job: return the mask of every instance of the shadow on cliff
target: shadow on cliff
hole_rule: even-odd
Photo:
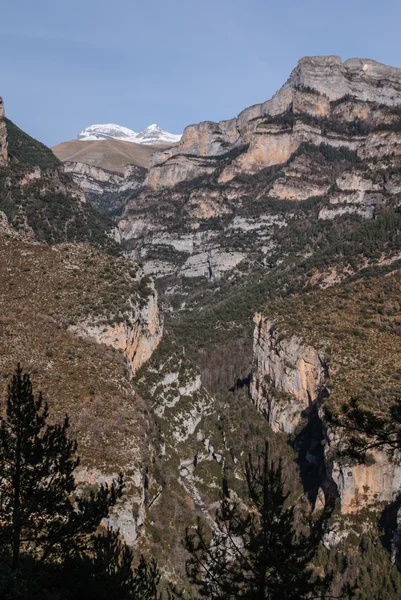
[[[323,444],[324,436],[322,424],[319,418],[317,408],[313,406],[303,412],[303,417],[304,427],[289,442],[297,452],[297,458],[302,484],[309,501],[314,506],[317,498],[319,489],[322,485],[325,476],[324,459],[324,451]]]
[[[323,389],[318,400],[302,413],[304,426],[295,435],[289,442],[297,452],[297,460],[301,479],[305,494],[314,508],[318,500],[319,490],[323,491],[327,508],[333,508],[335,504],[338,493],[337,488],[326,466],[324,451],[324,443],[325,439],[324,426],[319,416],[319,406],[328,393]]]
[[[380,540],[385,549],[391,552],[393,548],[394,541],[394,537],[398,527],[398,513],[401,508],[401,491],[393,501],[384,507],[379,519],[379,526],[381,531]],[[398,548],[398,553],[401,549],[401,548]]]
[[[250,374],[243,378],[238,378],[233,386],[229,388],[229,392],[234,392],[243,389],[245,389],[249,391],[251,378],[251,374]]]

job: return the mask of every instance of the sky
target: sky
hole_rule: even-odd
[[[246,107],[268,99],[285,81],[301,56],[336,54],[344,60],[351,57],[370,58],[401,68],[401,0],[285,0],[146,0],[2,0],[0,17],[0,94],[4,99],[7,116],[29,134],[50,146],[76,137],[80,130],[94,123],[116,123],[139,131],[153,122],[173,133],[181,133],[186,125],[206,120],[216,121],[233,117]]]

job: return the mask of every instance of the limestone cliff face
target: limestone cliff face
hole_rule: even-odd
[[[294,336],[287,339],[280,334],[273,321],[266,320],[260,315],[255,316],[253,371],[251,381],[250,392],[252,400],[265,415],[274,431],[282,431],[289,434],[293,433],[301,421],[304,412],[317,402],[327,373],[326,360],[324,354],[311,346],[306,345],[298,338]]]
[[[337,56],[307,57],[300,60],[287,82],[270,100],[245,109],[237,118],[217,123],[205,122],[187,127],[181,141],[177,146],[155,154],[151,157],[148,184],[151,189],[172,187],[179,183],[214,171],[217,167],[214,159],[242,145],[249,144],[248,150],[230,164],[220,176],[221,183],[240,173],[252,173],[272,165],[285,163],[302,142],[325,143],[335,146],[347,146],[356,149],[361,148],[360,152],[365,155],[385,152],[389,144],[398,147],[398,141],[391,139],[380,145],[380,138],[358,139],[348,139],[344,136],[332,135],[323,135],[319,128],[309,128],[297,123],[290,133],[282,128],[266,128],[265,117],[274,117],[291,110],[294,115],[308,115],[316,119],[330,118],[350,122],[356,119],[378,124],[391,118],[383,108],[401,105],[401,69],[387,66],[368,59],[351,59],[344,62]],[[347,98],[352,98],[352,102],[347,102]]]
[[[142,304],[132,304],[132,311],[125,321],[112,325],[96,324],[89,320],[69,328],[78,335],[93,337],[98,343],[102,343],[122,351],[126,357],[132,375],[149,359],[161,340],[163,332],[163,320],[158,307],[156,290],[152,287],[152,292]]]
[[[378,502],[391,502],[398,496],[401,485],[401,466],[389,460],[388,456],[382,452],[373,453],[374,462],[371,466],[359,465],[348,466],[333,459],[332,449],[340,442],[338,434],[332,431],[326,431],[327,444],[325,454],[326,463],[330,468],[331,476],[336,485],[340,496],[342,513],[347,514],[356,512],[365,506],[372,505]]]
[[[382,64],[373,60],[355,58],[347,60],[343,63],[339,56],[328,56],[324,57],[305,57],[300,60],[296,69],[292,72],[290,80],[295,85],[316,89],[319,93],[324,94],[332,101],[348,95],[367,101],[373,101],[390,106],[398,104],[401,90],[401,73],[400,69]]]
[[[201,175],[210,174],[214,172],[216,168],[216,162],[203,159],[200,157],[193,156],[175,155],[171,154],[171,158],[167,159],[163,162],[157,163],[157,168],[151,168],[147,180],[148,186],[152,189],[156,189],[164,187],[173,187],[177,184],[183,181],[193,179]]]
[[[275,322],[256,314],[254,336],[254,356],[250,392],[252,400],[265,416],[274,430],[291,434],[300,429],[302,419],[307,416],[313,406],[318,409],[321,403],[321,397],[327,394],[326,381],[330,374],[327,359],[324,352],[305,343],[296,336],[286,336],[278,330]],[[323,428],[325,440],[324,465],[327,480],[323,485],[327,491],[334,481],[341,503],[341,511],[345,514],[356,512],[362,508],[383,501],[392,501],[399,492],[401,485],[401,466],[390,460],[385,452],[376,452],[374,456],[375,462],[369,466],[358,464],[351,465],[337,458],[336,450],[341,444],[341,433],[325,425],[323,411],[319,410],[319,415]]]
[[[136,545],[139,535],[139,529],[145,521],[146,517],[145,494],[143,475],[140,470],[131,468],[129,476],[125,475],[125,492],[123,498],[112,510],[107,520],[103,520],[101,525],[105,527],[107,526],[119,531],[128,545]],[[78,486],[78,491],[81,487],[90,486],[111,485],[113,481],[118,478],[118,473],[105,474],[100,470],[79,468],[75,474],[75,479]]]
[[[127,193],[136,191],[143,186],[146,178],[146,169],[132,165],[127,165],[124,171],[124,175],[104,169],[100,167],[80,162],[64,162],[63,167],[64,171],[71,174],[74,181],[84,193],[86,198],[97,208],[105,212],[111,212],[121,205],[120,196],[124,195],[124,201],[125,203]]]
[[[250,264],[269,268],[275,262],[268,259],[272,252],[281,252],[276,245],[278,227],[292,227],[298,207],[284,211],[279,222],[273,220],[269,199],[295,202],[313,199],[312,204],[320,207],[316,213],[321,221],[352,215],[372,220],[389,206],[398,205],[401,186],[399,159],[401,152],[399,118],[401,70],[389,68],[370,61],[348,61],[344,63],[337,57],[303,58],[285,84],[269,101],[245,109],[237,118],[217,123],[207,122],[188,126],[178,146],[153,154],[145,185],[126,199],[121,219],[118,224],[120,240],[127,256],[144,264],[145,273],[169,280],[164,291],[172,295],[190,285],[190,278],[207,278],[213,281],[222,277],[240,278]]]
[[[0,96],[0,166],[5,166],[8,162],[8,152],[7,135],[7,131],[6,124],[4,120],[5,113],[4,108],[4,104],[2,99]]]

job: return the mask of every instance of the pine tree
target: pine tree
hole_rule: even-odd
[[[362,462],[369,460],[369,454],[377,450],[383,450],[392,455],[401,449],[401,397],[396,397],[386,411],[380,410],[375,410],[371,407],[367,406],[363,399],[358,397],[352,397],[349,401],[344,403],[338,408],[332,405],[325,406],[325,419],[329,424],[347,431],[347,437],[343,440],[342,447],[338,449],[338,453]]]
[[[295,508],[287,505],[289,495],[284,486],[281,460],[276,466],[268,460],[268,444],[254,463],[251,455],[245,469],[248,495],[248,503],[246,507],[225,498],[216,516],[216,529],[209,534],[199,518],[195,533],[187,532],[185,545],[190,554],[187,564],[187,570],[190,581],[196,585],[201,596],[214,599],[283,600],[301,600],[305,598],[320,597],[330,584],[331,576],[320,578],[311,570],[311,563],[319,547],[328,513],[324,513],[315,523],[310,520],[302,525],[307,527],[307,531],[301,532],[295,528]]]
[[[0,421],[0,594],[2,598],[44,598],[44,588],[56,590],[56,598],[105,598],[147,600],[157,598],[157,586],[160,577],[155,562],[147,563],[142,557],[137,570],[132,570],[133,553],[115,531],[99,532],[99,527],[123,493],[124,483],[121,475],[109,485],[105,484],[86,496],[79,494],[74,478],[74,471],[79,464],[76,442],[68,437],[69,421],[67,415],[62,424],[48,424],[48,408],[40,393],[35,400],[29,375],[23,373],[19,364],[8,388],[5,414]]]
[[[95,532],[102,518],[106,516],[123,492],[123,482],[121,477],[109,486],[103,485],[96,494],[92,493],[88,499],[75,498],[76,485],[73,474],[79,463],[77,452],[77,443],[68,438],[69,421],[67,416],[62,424],[51,425],[47,423],[48,407],[40,394],[35,400],[29,375],[23,373],[19,365],[8,388],[6,415],[0,422],[0,541],[10,548],[11,568],[17,570],[22,553],[31,552],[33,547],[36,559],[45,561],[49,556],[62,553],[64,557],[83,543],[88,535]]]

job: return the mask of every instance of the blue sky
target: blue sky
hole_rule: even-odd
[[[270,2],[266,0],[145,0],[12,0],[1,3],[0,28],[0,94],[4,98],[7,115],[26,131],[49,145],[74,138],[81,129],[94,123],[114,122],[138,131],[153,122],[174,133],[179,133],[190,123],[231,118],[247,106],[266,100],[284,83],[298,59],[305,55],[338,54],[344,59],[359,56],[401,67],[401,2],[397,0],[335,0],[291,0]]]

